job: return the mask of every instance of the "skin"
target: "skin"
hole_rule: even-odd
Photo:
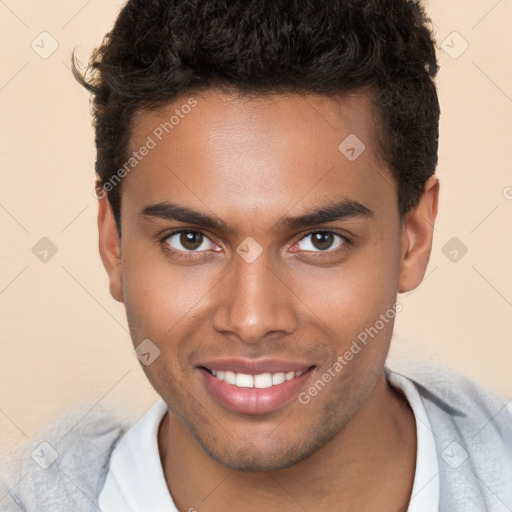
[[[410,291],[421,283],[429,259],[440,184],[435,176],[430,178],[416,207],[400,219],[396,186],[375,145],[375,114],[369,97],[362,93],[339,99],[318,95],[277,95],[248,99],[210,89],[194,96],[198,104],[122,181],[122,236],[120,241],[108,199],[99,199],[99,251],[109,276],[111,296],[124,303],[134,346],[149,337],[158,347],[161,355],[143,371],[168,406],[158,437],[162,465],[169,490],[179,510],[218,511],[243,507],[243,511],[406,510],[413,484],[416,458],[416,424],[406,399],[387,383],[383,371],[394,325],[391,320],[306,406],[295,399],[271,413],[256,415],[233,412],[214,399],[205,389],[196,366],[199,360],[229,357],[299,359],[316,366],[301,391],[309,388],[350,346],[354,339],[394,305],[398,293]],[[148,205],[170,201],[221,219],[231,230],[205,229],[199,252],[168,236],[173,229],[202,229],[200,225],[140,214]],[[275,230],[281,218],[300,216],[342,199],[356,201],[372,211],[372,215],[357,215],[311,226]],[[155,128],[187,101],[188,97],[176,100],[157,112],[139,112],[132,130],[132,151],[140,147]],[[355,134],[367,147],[355,161],[349,161],[337,148],[349,134]],[[248,264],[235,250],[249,236],[264,250],[256,260]],[[330,246],[315,245],[311,231],[334,231]]]

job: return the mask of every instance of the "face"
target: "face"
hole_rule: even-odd
[[[174,416],[213,458],[232,468],[250,471],[284,468],[308,457],[341,431],[366,400],[382,372],[391,337],[397,292],[413,288],[421,280],[429,256],[431,233],[420,217],[432,221],[436,207],[435,193],[426,194],[418,208],[421,216],[399,219],[396,186],[375,148],[375,115],[368,97],[361,94],[339,100],[311,94],[245,99],[212,90],[176,101],[157,112],[141,112],[134,122],[131,151],[152,146],[122,181],[122,238],[119,242],[107,200],[100,200],[100,251],[109,275],[112,296],[124,303],[134,346],[149,338],[151,354],[161,353],[143,370]]]

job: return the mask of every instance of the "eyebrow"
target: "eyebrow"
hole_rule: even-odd
[[[232,232],[233,230],[223,221],[217,217],[171,202],[163,202],[144,207],[140,214],[142,217],[149,217],[167,220],[176,220],[185,223],[195,224],[203,227],[221,231]]]
[[[310,212],[294,217],[286,217],[279,220],[274,227],[273,231],[283,231],[287,229],[295,229],[342,220],[354,218],[371,218],[375,216],[370,209],[357,201],[350,199],[344,199],[323,206]],[[174,220],[207,228],[221,232],[232,233],[236,231],[217,216],[198,211],[176,203],[166,201],[164,202],[145,206],[140,213],[141,216],[166,220]]]
[[[343,200],[328,204],[310,212],[294,217],[287,217],[278,221],[275,227],[276,230],[295,229],[305,227],[358,217],[369,218],[374,217],[373,212],[368,208],[357,201],[349,199],[343,199]]]

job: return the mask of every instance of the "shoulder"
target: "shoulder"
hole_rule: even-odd
[[[512,421],[511,411],[512,407],[512,400],[507,400],[494,393],[481,384],[467,376],[440,365],[418,365],[402,374],[412,381],[425,402],[433,402],[439,407],[459,416],[466,414],[474,418],[480,415],[494,417],[498,414],[503,414],[505,420]]]
[[[95,504],[107,473],[111,452],[129,427],[99,405],[91,410],[76,409],[57,419],[52,426],[46,428],[31,442],[25,448],[18,467],[17,475],[13,475],[14,484],[3,484],[1,506],[3,510],[24,511],[28,512],[42,510],[55,512],[68,510],[74,505],[73,510],[97,510]]]
[[[497,510],[500,503],[512,506],[512,420],[511,401],[500,397],[472,379],[454,371],[437,365],[415,367],[403,372],[394,372],[388,369],[388,374],[402,375],[412,382],[420,397],[425,409],[435,441],[439,464],[440,483],[442,510],[458,511],[463,510]]]
[[[500,431],[506,437],[508,441],[512,443],[512,400],[504,399],[469,377],[436,363],[435,365],[418,365],[404,372],[398,372],[398,374],[404,376],[412,382],[422,399],[428,414],[435,421],[456,423],[460,426],[464,426],[463,432],[474,436],[487,424],[492,423],[493,428]],[[397,372],[387,370],[392,374]]]

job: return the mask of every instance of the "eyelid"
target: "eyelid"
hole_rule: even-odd
[[[302,236],[299,240],[311,234],[316,233],[330,233],[335,234],[347,240],[348,240],[348,234],[345,234],[336,229],[332,228],[315,228],[317,229],[312,229],[308,231],[304,234]]]
[[[181,250],[173,248],[170,244],[166,242],[168,239],[178,234],[185,233],[192,233],[201,234],[202,236],[210,241],[210,243],[216,245],[211,239],[209,235],[201,229],[197,228],[179,228],[167,233],[161,237],[160,241],[166,245],[165,249],[175,254],[181,254],[179,255],[189,254],[191,255],[205,253],[209,251],[203,250],[199,251],[195,250]]]
[[[351,241],[348,236],[339,232],[335,229],[321,228],[317,228],[309,231],[302,235],[297,242],[294,242],[293,245],[294,246],[301,242],[305,238],[312,234],[321,233],[327,233],[336,235],[342,239],[342,244],[334,249],[321,250],[313,251],[303,251],[308,253],[329,254],[333,254],[341,250],[348,245],[350,245]]]

